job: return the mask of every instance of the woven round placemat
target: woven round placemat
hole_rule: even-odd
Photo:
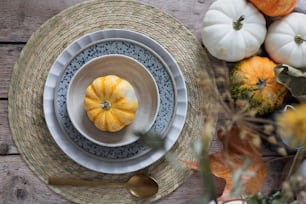
[[[11,133],[20,153],[30,168],[43,182],[47,183],[47,178],[51,175],[87,178],[95,180],[112,181],[125,181],[132,175],[136,173],[142,173],[151,175],[156,178],[160,186],[158,194],[146,200],[140,200],[132,197],[125,189],[119,188],[93,187],[64,187],[48,186],[53,190],[71,201],[78,203],[141,203],[156,200],[172,192],[190,176],[191,171],[183,167],[182,171],[178,171],[178,166],[173,164],[164,158],[145,169],[133,173],[117,175],[99,173],[87,169],[70,160],[56,144],[49,132],[44,119],[43,108],[43,91],[48,72],[56,58],[70,43],[84,35],[95,31],[110,28],[126,29],[142,33],[154,39],[172,54],[183,72],[186,82],[188,94],[188,111],[186,123],[179,139],[171,150],[179,159],[188,160],[196,160],[190,145],[191,142],[200,138],[203,134],[203,124],[209,120],[213,127],[216,120],[216,115],[213,111],[205,117],[200,113],[202,109],[208,108],[214,103],[207,93],[215,86],[212,82],[202,86],[197,79],[200,72],[202,78],[206,79],[210,77],[208,73],[212,69],[207,57],[199,41],[178,21],[156,8],[141,3],[128,0],[94,0],[78,4],[63,11],[46,22],[33,34],[22,51],[13,71],[9,91],[9,97],[8,114]],[[213,131],[205,135],[210,139],[213,135]]]

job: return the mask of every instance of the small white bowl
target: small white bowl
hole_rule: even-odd
[[[71,121],[75,128],[85,137],[96,144],[113,147],[126,145],[135,142],[138,138],[133,132],[140,131],[145,132],[149,130],[155,121],[159,107],[159,94],[157,85],[151,73],[140,63],[134,59],[124,55],[106,55],[94,59],[83,65],[75,74],[71,80],[67,92],[67,110]],[[113,133],[99,130],[89,119],[83,105],[86,89],[92,82],[96,78],[107,75],[116,75],[128,81],[134,88],[138,101],[138,109],[134,120],[132,123],[121,130]]]

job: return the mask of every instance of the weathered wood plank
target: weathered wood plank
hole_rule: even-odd
[[[8,45],[4,44],[0,44],[0,98],[3,99],[8,97],[8,89],[12,71],[15,63],[19,55],[21,50],[23,47],[23,45],[16,45],[12,44]]]
[[[37,177],[33,173],[27,166],[23,160],[18,155],[12,156],[0,156],[0,176],[1,180],[0,185],[0,203],[12,203],[16,204],[20,203],[39,203],[52,204],[57,203],[66,204],[70,204],[72,203],[59,196],[52,191]]]
[[[41,181],[27,166],[20,156],[14,155],[16,156],[10,155],[12,156],[0,156],[0,176],[1,180],[0,185],[0,203],[12,203],[16,204],[21,203],[43,203],[50,204],[52,203],[71,204],[71,202],[66,200],[55,193],[48,188],[46,184]],[[161,200],[155,203],[190,203],[196,198],[203,192],[200,179],[197,173],[194,173],[185,184],[170,195]]]
[[[0,29],[0,41],[5,42],[26,42],[33,32],[48,19],[55,15],[64,9],[77,3],[82,2],[82,0],[71,0],[67,1],[57,0],[50,1],[30,0],[25,1],[21,0],[2,0],[0,8],[0,20],[1,24]],[[208,7],[214,0],[166,0],[168,1],[160,0],[138,0],[141,2],[157,7],[178,19],[180,21],[187,27],[199,38],[202,18]]]
[[[0,124],[0,155],[18,154],[18,151],[12,139],[11,134],[9,129],[8,118],[8,104],[6,100],[0,100],[0,119],[1,117]]]
[[[82,0],[71,0],[67,1],[57,0],[50,1],[30,0],[25,1],[21,0],[1,0],[0,13],[1,13],[0,18],[1,25],[0,32],[0,41],[9,42],[26,42],[32,33],[44,22],[51,17],[57,14],[62,10],[79,2],[82,2]]]
[[[82,0],[71,0],[67,1],[59,0],[48,1],[32,0],[22,1],[24,0],[2,0],[0,8],[0,20],[1,24],[0,29],[0,42],[26,42],[33,32],[48,19],[57,14],[61,11],[77,3],[82,2]],[[166,0],[168,1],[160,0],[136,0],[156,7],[177,18],[180,21],[200,40],[200,32],[202,24],[202,19],[209,6],[214,0]],[[296,10],[302,12],[306,11],[306,0],[299,0],[297,4]]]
[[[197,39],[201,39],[200,35],[202,24],[202,20],[205,14],[209,7],[215,0],[191,0],[185,1],[187,0],[166,0],[168,1],[160,0],[139,0],[139,1],[149,5],[151,5],[161,9],[163,11],[177,19],[193,33]]]
[[[66,200],[53,192],[30,170],[20,156],[16,155],[11,155],[9,156],[0,156],[0,176],[1,180],[0,185],[0,200],[4,203],[44,203],[49,204],[53,203],[70,204],[72,203]],[[195,172],[183,185],[171,194],[156,202],[156,204],[169,203],[191,203],[200,196],[203,195],[203,189],[199,175]],[[279,178],[283,176],[279,170],[283,168],[284,164],[284,161],[276,161],[268,164],[270,170],[267,175],[266,184],[263,189],[266,193],[270,192],[272,188],[278,188],[280,185]],[[218,193],[221,193],[224,183],[218,180],[217,183]]]

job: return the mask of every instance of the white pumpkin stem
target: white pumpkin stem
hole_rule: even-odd
[[[243,26],[242,21],[246,19],[245,18],[243,15],[238,18],[238,19],[233,22],[233,28],[236,30],[240,30],[242,27]]]
[[[111,107],[111,103],[107,101],[103,101],[105,102],[101,103],[102,109],[105,110],[109,110]]]
[[[304,38],[303,40],[303,37],[299,34],[297,34],[294,39],[297,44],[299,45],[306,41]]]

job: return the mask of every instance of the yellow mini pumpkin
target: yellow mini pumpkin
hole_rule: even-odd
[[[235,100],[239,99],[244,100],[248,100],[251,109],[255,109],[259,115],[263,115],[272,111],[283,103],[284,98],[287,92],[287,88],[277,82],[275,77],[274,68],[276,65],[273,61],[268,58],[264,57],[255,56],[241,61],[235,65],[230,74],[230,90],[232,98]]]
[[[96,79],[89,85],[86,91],[84,102],[84,107],[90,120],[94,123],[97,128],[103,131],[115,132],[120,130],[130,123],[132,123],[136,114],[138,106],[138,101],[134,89],[131,84],[127,81],[117,76],[113,75],[107,75]]]

